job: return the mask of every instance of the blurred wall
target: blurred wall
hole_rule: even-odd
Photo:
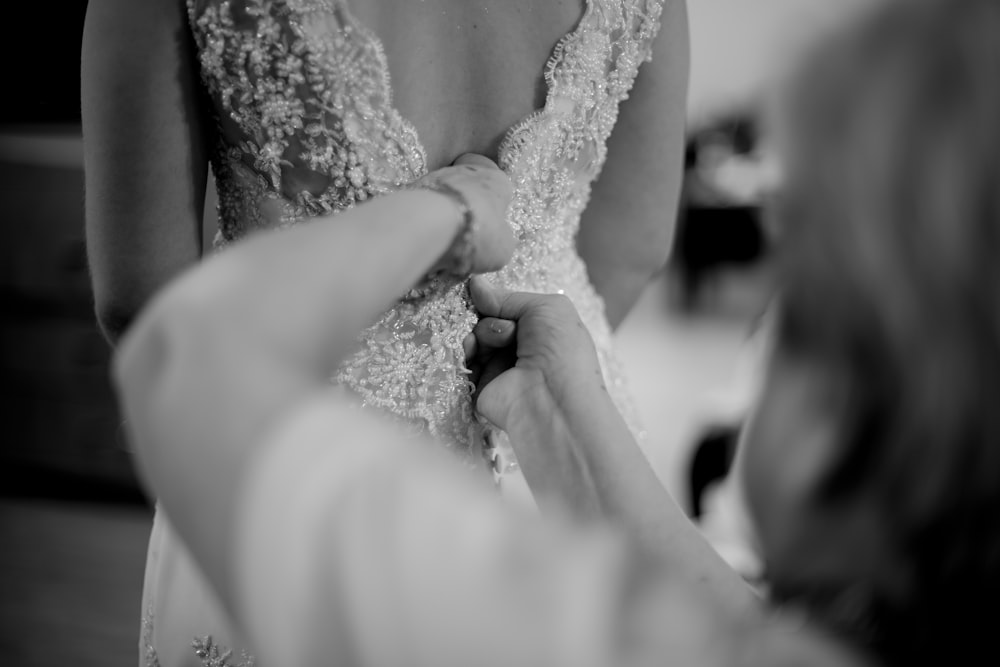
[[[704,117],[722,113],[756,98],[786,66],[795,61],[795,53],[806,46],[825,30],[832,28],[858,10],[873,5],[880,0],[688,0],[689,19],[691,32],[691,79],[689,101],[689,114],[696,123]]]
[[[77,0],[58,3],[7,3],[4,12],[7,35],[0,43],[0,55],[10,66],[5,69],[4,104],[0,106],[0,308],[4,320],[0,336],[0,403],[3,407],[4,423],[0,444],[0,494],[58,496],[111,496],[140,500],[108,376],[109,349],[96,327],[87,269],[83,227],[83,178],[80,133],[80,49],[86,1]]]
[[[68,494],[115,487],[133,493],[135,485],[108,377],[109,349],[95,324],[83,234],[83,174],[78,130],[51,128],[43,132],[0,132],[0,233],[5,242],[0,245],[0,308],[5,316],[0,340],[0,401],[6,414],[0,457],[4,491]]]
[[[15,27],[0,44],[0,55],[10,64],[5,75],[5,104],[0,105],[0,226],[0,305],[5,319],[0,340],[0,394],[7,425],[0,449],[0,491],[46,484],[57,489],[73,484],[137,490],[107,375],[108,349],[95,327],[83,241],[82,149],[79,136],[79,53],[86,1],[72,0],[53,6],[41,3],[9,3],[5,8],[6,25]],[[740,106],[752,99],[789,59],[789,53],[830,24],[874,0],[689,0],[692,41],[692,67],[690,111],[693,121]]]
[[[15,124],[74,124],[79,122],[80,92],[79,83],[81,33],[87,5],[86,0],[61,0],[55,3],[12,1],[2,3],[4,34],[0,42],[0,55],[4,64],[3,89],[3,103],[0,107],[0,126]]]

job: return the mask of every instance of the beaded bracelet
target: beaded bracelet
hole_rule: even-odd
[[[475,241],[477,226],[474,213],[464,194],[454,187],[443,181],[429,179],[416,185],[418,188],[425,189],[445,196],[455,203],[459,210],[462,220],[461,226],[456,234],[447,254],[450,265],[443,270],[456,276],[465,277],[471,274],[475,265],[476,251]]]

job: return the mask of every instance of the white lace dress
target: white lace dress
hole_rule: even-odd
[[[379,40],[350,14],[345,0],[188,0],[189,20],[199,54],[203,84],[214,106],[218,139],[212,162],[219,198],[219,248],[261,228],[290,225],[344,209],[412,183],[427,173],[426,152],[413,126],[394,109],[386,58]],[[574,243],[581,217],[606,156],[606,143],[640,65],[649,59],[663,0],[589,0],[577,27],[557,44],[544,72],[547,94],[544,106],[512,127],[500,146],[498,163],[515,185],[509,220],[518,242],[513,260],[491,279],[509,289],[564,294],[572,299],[593,336],[611,394],[637,432],[638,424],[615,357],[611,329]],[[427,433],[474,466],[500,477],[511,468],[484,426],[474,416],[462,342],[477,320],[463,282],[438,282],[405,296],[362,335],[356,352],[338,369],[334,381],[352,393],[363,407],[381,410],[421,433]],[[145,665],[233,665],[252,662],[251,656],[228,655],[217,646],[241,646],[163,517],[158,514],[151,538],[145,586],[142,656]]]

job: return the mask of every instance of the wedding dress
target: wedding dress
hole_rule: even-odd
[[[188,16],[198,53],[203,84],[215,108],[218,142],[211,160],[219,197],[219,249],[259,229],[287,226],[342,210],[412,183],[427,173],[426,152],[413,126],[394,109],[386,57],[379,39],[352,16],[345,0],[187,0]],[[510,128],[499,149],[498,164],[512,179],[515,194],[507,217],[518,242],[512,262],[490,278],[512,290],[565,294],[573,301],[593,337],[612,396],[637,433],[638,422],[624,386],[602,300],[591,285],[574,241],[592,184],[604,163],[608,138],[641,64],[649,59],[663,0],[588,0],[579,24],[557,44],[544,70],[547,92],[544,106]],[[361,336],[357,351],[339,367],[333,379],[367,409],[380,410],[420,434],[428,434],[475,467],[496,477],[519,476],[500,437],[485,437],[490,430],[474,416],[462,342],[477,320],[463,282],[435,279],[406,295]],[[147,667],[202,664],[218,667],[252,664],[252,656],[233,654],[221,646],[246,646],[231,629],[167,521],[158,512],[150,542],[143,603],[142,660]]]

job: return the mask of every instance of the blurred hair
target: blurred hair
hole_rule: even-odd
[[[1000,601],[1000,93],[1000,0],[902,0],[886,3],[816,47],[794,80],[789,99],[784,193],[777,211],[782,288],[778,330],[778,352],[802,358],[843,381],[847,398],[840,451],[814,497],[819,507],[864,497],[882,516],[889,541],[903,556],[911,585],[903,598],[881,594],[875,581],[873,647],[891,664],[961,663],[981,651],[992,652],[993,606]]]

